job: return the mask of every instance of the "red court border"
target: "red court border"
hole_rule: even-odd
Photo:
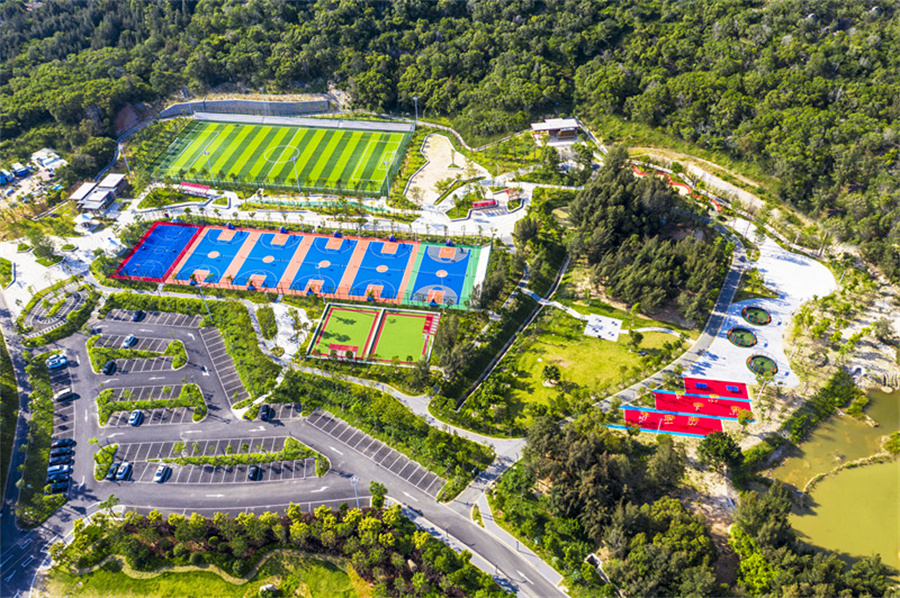
[[[115,273],[109,277],[112,278],[126,280],[135,280],[162,283],[164,283],[175,266],[179,262],[198,235],[203,231],[205,225],[197,225],[185,223],[176,223],[170,222],[158,221],[153,223],[131,250],[117,268]],[[133,255],[155,229],[161,225],[172,226],[191,227],[196,229],[194,234],[167,270],[162,278],[130,276],[119,275],[121,271],[133,256]]]

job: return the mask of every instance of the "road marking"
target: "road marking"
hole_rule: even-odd
[[[200,430],[189,430],[182,433],[186,434],[199,433],[202,431]]]
[[[518,570],[516,570],[516,571],[520,576],[524,578],[527,583],[533,584],[533,583],[525,574]]]
[[[224,494],[207,494],[204,496],[209,497],[224,497]]]
[[[150,329],[139,329],[140,332],[152,332],[152,330]]]
[[[149,380],[152,381],[158,380],[162,380],[165,378],[163,377],[150,377]]]
[[[320,488],[319,489],[310,491],[310,493],[317,493],[325,491],[329,486],[324,486]]]
[[[109,435],[108,438],[110,438],[121,435],[124,435],[124,433],[119,432],[121,433],[114,433]]]
[[[202,374],[204,376],[210,376],[210,373],[207,371],[203,371]]]
[[[195,340],[195,337],[193,333],[188,333],[188,334],[192,340]]]
[[[415,501],[418,502],[419,502],[417,498],[414,497],[408,493],[404,491],[403,490],[403,494]]]
[[[12,577],[16,575],[17,571],[17,570],[14,569],[5,579],[5,581],[9,582]]]
[[[330,448],[340,455],[343,455],[343,453],[334,447],[329,445],[329,449]]]

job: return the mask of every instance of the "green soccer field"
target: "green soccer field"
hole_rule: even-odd
[[[396,357],[401,363],[413,363],[421,359],[427,343],[431,340],[430,335],[427,339],[423,333],[426,318],[425,314],[396,313],[386,312],[380,333],[370,355],[370,359],[376,360],[391,361]]]
[[[372,333],[379,310],[373,309],[341,307],[330,307],[324,314],[324,319],[313,345],[312,354],[325,355],[330,355],[333,346],[343,358],[347,349],[352,350],[355,357],[361,356]]]
[[[160,157],[153,169],[155,177],[209,184],[238,184],[289,189],[383,195],[387,193],[389,177],[398,167],[409,138],[407,133],[383,131],[264,125],[192,120]]]

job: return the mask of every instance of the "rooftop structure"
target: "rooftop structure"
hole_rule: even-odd
[[[107,174],[98,185],[99,188],[106,189],[113,189],[118,193],[124,186],[126,182],[126,176],[123,174]]]
[[[97,187],[96,183],[88,182],[84,182],[69,198],[74,201],[79,202],[84,199]]]
[[[48,148],[42,148],[31,155],[32,161],[42,168],[47,169],[57,169],[67,164],[67,161],[61,158],[55,151]]]

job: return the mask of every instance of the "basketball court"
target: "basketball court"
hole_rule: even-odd
[[[456,246],[419,242],[356,237],[275,231],[233,227],[184,225],[156,222],[119,267],[113,278],[143,280],[173,284],[191,284],[240,290],[261,290],[286,294],[315,295],[327,298],[397,304],[416,304],[438,307],[465,308],[475,286],[484,280],[490,255],[489,247]]]
[[[436,313],[401,310],[389,308],[369,308],[351,305],[328,304],[310,343],[308,354],[313,357],[347,359],[369,363],[394,363],[405,366],[411,366],[422,358],[429,359],[434,337],[439,324],[440,315]]]

